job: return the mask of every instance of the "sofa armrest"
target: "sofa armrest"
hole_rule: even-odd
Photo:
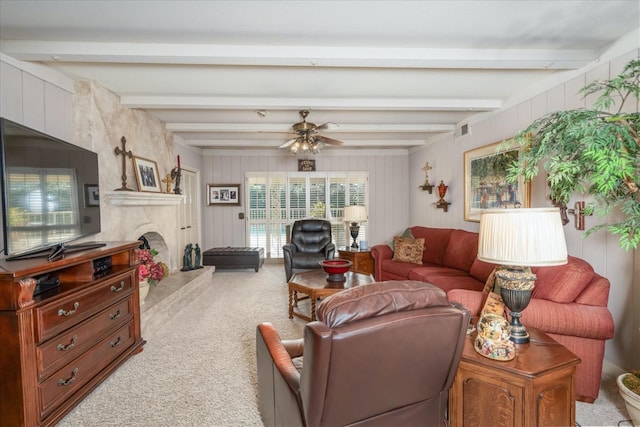
[[[382,277],[382,262],[387,259],[393,259],[393,252],[390,247],[386,244],[372,246],[370,251],[372,258],[374,261],[374,276],[376,281],[380,281]]]
[[[610,311],[605,307],[574,303],[559,303],[543,299],[532,298],[528,306],[522,312],[521,322],[526,326],[536,327],[546,333],[585,338],[604,340],[612,338],[614,331],[614,324]],[[482,308],[487,294],[482,292],[458,289],[453,289],[447,293],[449,300],[460,303],[469,310],[471,314],[477,316]]]
[[[559,303],[542,299],[532,299],[528,306],[522,313],[521,321],[524,325],[535,327],[547,333],[593,339],[604,340],[612,338],[614,334],[614,323],[610,311],[605,307],[587,305],[575,303]]]

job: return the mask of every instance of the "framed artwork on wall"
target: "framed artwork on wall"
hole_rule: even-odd
[[[240,206],[240,184],[207,184],[207,205],[223,205]]]
[[[85,207],[97,207],[100,205],[99,188],[98,184],[84,184]]]
[[[507,183],[505,178],[508,165],[515,159],[519,157],[521,150],[520,146],[516,143],[506,146],[502,142],[498,142],[464,152],[464,220],[469,221],[479,222],[481,210],[493,208],[528,208],[530,204],[530,183],[525,184],[524,178],[520,177],[517,183]]]
[[[159,176],[158,167],[155,161],[134,156],[133,158],[134,170],[139,191],[144,192],[161,192],[160,180]]]

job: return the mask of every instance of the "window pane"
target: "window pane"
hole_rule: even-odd
[[[282,246],[286,244],[288,227],[296,220],[307,218],[328,218],[332,224],[332,238],[337,247],[350,246],[351,242],[348,225],[343,222],[343,207],[350,204],[367,205],[367,190],[368,174],[364,172],[352,172],[312,173],[305,174],[280,172],[266,173],[248,173],[246,182],[249,193],[249,219],[247,228],[249,244],[253,246],[261,246],[265,248],[266,256],[271,258],[282,257]],[[362,222],[358,240],[366,240],[366,224]]]

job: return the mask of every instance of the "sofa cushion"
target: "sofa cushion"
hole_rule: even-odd
[[[424,248],[424,238],[413,239],[396,236],[394,239],[394,253],[393,260],[396,261],[407,262],[415,264],[422,264],[422,255]]]
[[[408,279],[413,280],[419,280],[423,281],[430,282],[429,277],[434,276],[438,276],[461,277],[469,275],[464,271],[441,266],[413,266],[408,273]]]
[[[415,226],[410,229],[415,238],[425,238],[425,246],[422,258],[422,264],[429,264],[442,265],[442,260],[443,260],[446,248],[453,230],[449,229],[431,228],[419,226]]]
[[[469,275],[481,281],[485,282],[489,277],[491,273],[497,265],[485,262],[480,260],[476,258],[473,263],[469,271]]]
[[[485,284],[470,276],[453,276],[445,274],[441,275],[434,274],[429,276],[429,282],[435,285],[446,292],[455,289],[479,291],[483,289],[484,285]]]
[[[469,232],[464,230],[453,230],[447,244],[442,263],[445,266],[461,270],[468,272],[477,256],[478,244],[478,233]]]
[[[415,264],[390,260],[391,259],[383,260],[381,264],[382,270],[385,274],[389,274],[398,277],[405,278],[409,278],[409,273],[413,268],[421,268]]]
[[[379,282],[366,286],[360,286],[337,293],[327,298],[318,305],[317,317],[331,329],[347,323],[393,313],[421,309],[429,307],[444,307],[449,305],[445,292],[432,284],[415,281],[388,281]]]
[[[414,237],[412,233],[411,228],[407,228],[400,234],[396,236],[407,238],[409,238],[413,239]],[[386,242],[387,244],[391,249],[393,252],[395,249],[394,240],[393,238]]]
[[[572,256],[568,256],[568,263],[564,265],[549,267],[538,267],[532,268],[532,272],[536,274],[537,278],[535,287],[532,294],[533,298],[545,299],[551,301],[562,303],[573,302],[582,292],[594,276],[594,271],[590,264],[583,260]]]

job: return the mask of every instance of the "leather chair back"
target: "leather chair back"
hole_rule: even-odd
[[[450,305],[444,292],[433,285],[420,282],[385,282],[364,286],[333,295],[322,302],[317,311],[319,321],[307,324],[304,334],[304,365],[300,380],[300,392],[306,426],[384,425],[444,425],[449,389],[453,382],[464,344],[469,315],[466,310]]]
[[[297,251],[307,253],[319,253],[324,251],[327,245],[331,243],[331,225],[329,221],[319,219],[295,220],[291,230],[291,243],[296,247]]]

